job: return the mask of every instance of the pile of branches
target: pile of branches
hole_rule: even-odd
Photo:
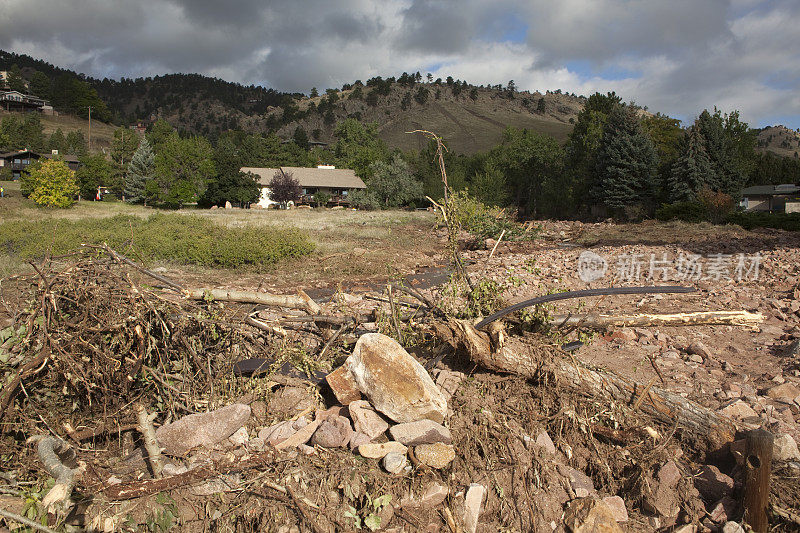
[[[255,350],[256,339],[246,329],[227,322],[213,312],[213,306],[201,305],[150,286],[137,271],[122,264],[120,257],[105,250],[87,249],[79,253],[33,265],[36,276],[18,277],[3,287],[4,304],[15,320],[10,329],[19,337],[7,353],[7,362],[0,366],[6,385],[0,393],[0,413],[3,433],[28,434],[32,424],[60,425],[70,433],[88,425],[102,429],[107,420],[114,420],[115,429],[126,422],[135,423],[131,403],[138,401],[157,407],[173,416],[191,412],[209,398],[215,379],[231,372],[233,354]],[[6,300],[15,296],[16,304]]]

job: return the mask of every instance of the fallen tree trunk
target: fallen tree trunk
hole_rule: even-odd
[[[582,396],[616,401],[632,407],[636,404],[641,411],[659,421],[669,424],[678,423],[679,427],[702,439],[713,450],[717,450],[733,440],[736,430],[732,421],[708,409],[677,394],[633,381],[606,370],[592,369],[581,363],[565,356],[550,347],[527,344],[516,338],[509,339],[504,346],[493,346],[489,335],[478,330],[469,322],[452,320],[449,324],[453,337],[445,341],[458,343],[465,348],[472,361],[490,370],[518,375],[530,379],[537,379],[549,374],[553,376],[559,386],[563,386]],[[441,336],[440,328],[436,333]]]
[[[195,300],[203,300],[208,299],[220,301],[259,304],[263,305],[290,308],[295,308],[304,309],[312,314],[317,314],[320,310],[319,306],[310,298],[301,291],[301,294],[295,295],[277,295],[273,294],[256,292],[218,289],[188,289],[183,293],[189,298]]]
[[[561,315],[552,317],[549,321],[551,326],[573,326],[600,329],[615,327],[681,326],[688,325],[722,325],[755,326],[763,322],[764,316],[760,313],[753,313],[746,311],[704,311],[700,312],[665,314],[606,315],[600,314],[570,315]]]
[[[223,459],[212,464],[195,468],[183,473],[158,479],[120,483],[106,487],[103,492],[106,497],[116,501],[132,499],[174,489],[183,486],[196,484],[207,479],[221,475],[244,471],[262,466],[273,461],[275,456],[274,451],[267,451],[243,458]]]

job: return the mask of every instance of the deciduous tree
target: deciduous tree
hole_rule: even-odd
[[[269,198],[274,202],[279,202],[284,208],[289,201],[296,202],[299,200],[302,191],[298,181],[292,176],[291,172],[284,173],[278,170],[274,175],[268,184],[269,194]]]
[[[29,198],[39,206],[51,208],[66,208],[74,204],[78,188],[75,182],[75,174],[63,161],[44,159],[29,168],[29,172],[25,173],[22,178],[24,182],[21,187],[30,191]]]

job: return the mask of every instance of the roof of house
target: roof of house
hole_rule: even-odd
[[[792,184],[783,184],[781,185],[762,185],[749,187],[742,190],[742,196],[771,196],[793,194],[800,192],[800,186]]]
[[[242,172],[254,174],[259,177],[259,185],[266,186],[276,173],[281,171],[277,168],[249,167],[243,167],[239,170]]]
[[[259,176],[259,182],[262,186],[266,186],[278,170],[286,174],[291,174],[299,183],[301,187],[320,187],[350,189],[363,189],[367,188],[362,180],[356,176],[353,170],[349,169],[321,168],[291,167],[281,167],[280,169],[245,167],[241,171],[253,173]]]
[[[21,156],[25,154],[30,154],[37,157],[44,157],[49,159],[56,158],[62,159],[66,162],[72,162],[76,163],[79,162],[79,158],[75,155],[57,154],[49,154],[37,152],[30,150],[23,150],[19,151],[15,151],[4,153],[0,153],[0,159],[7,159]]]

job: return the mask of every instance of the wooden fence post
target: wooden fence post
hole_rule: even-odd
[[[765,533],[768,528],[766,509],[768,504],[770,491],[770,479],[774,437],[773,434],[763,429],[758,429],[748,433],[746,440],[744,501],[744,521],[748,523],[756,533]]]

